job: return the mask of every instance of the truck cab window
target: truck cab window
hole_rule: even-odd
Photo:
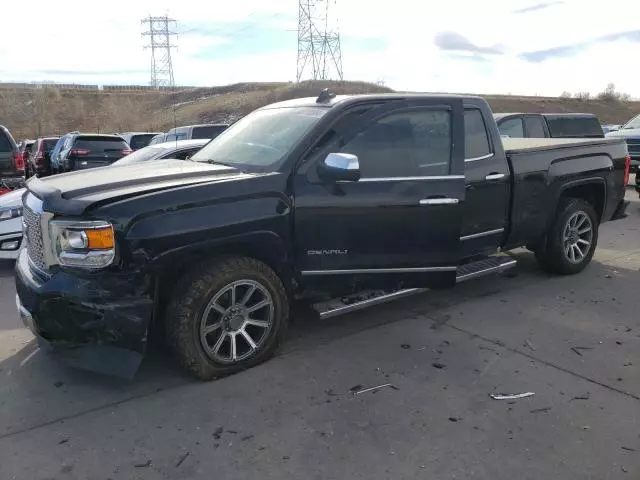
[[[528,132],[528,137],[533,138],[546,138],[545,131],[543,125],[543,120],[539,117],[535,117],[529,116],[525,118],[525,122]]]
[[[492,153],[485,123],[480,109],[466,109],[464,114],[465,134],[465,159],[470,160],[483,157]]]
[[[499,124],[499,129],[501,134],[506,135],[512,138],[524,138],[524,129],[522,119],[518,117],[514,118],[508,119]]]
[[[359,159],[362,178],[380,178],[448,175],[450,162],[451,148],[450,115],[448,111],[424,109],[420,110],[391,114],[377,121],[352,139],[341,148],[341,152],[355,154]]]

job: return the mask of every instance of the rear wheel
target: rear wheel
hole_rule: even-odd
[[[599,220],[594,208],[589,202],[578,198],[563,198],[560,203],[556,217],[548,233],[546,242],[536,249],[536,256],[542,267],[549,272],[566,275],[579,273],[589,264],[594,254],[597,245]]]
[[[268,359],[276,352],[286,333],[289,314],[288,298],[283,284],[273,270],[263,263],[247,257],[226,257],[197,268],[189,274],[180,282],[182,286],[176,290],[166,312],[166,331],[168,342],[182,366],[190,373],[200,379],[208,380],[232,374],[255,365]]]

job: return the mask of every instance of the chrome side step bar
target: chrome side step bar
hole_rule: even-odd
[[[376,305],[389,302],[398,299],[426,292],[429,288],[410,288],[391,292],[383,291],[374,291],[364,292],[332,301],[315,304],[314,307],[318,312],[321,319],[325,319],[356,311]],[[457,272],[456,283],[459,283],[476,278],[495,273],[500,273],[516,266],[517,261],[507,256],[496,256],[491,257],[459,267]]]

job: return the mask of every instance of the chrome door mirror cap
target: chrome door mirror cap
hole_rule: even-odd
[[[360,171],[359,160],[356,155],[345,153],[329,153],[325,159],[318,166],[318,175],[324,180],[333,182],[338,181],[358,181],[360,178]]]

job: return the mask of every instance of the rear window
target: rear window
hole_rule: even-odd
[[[44,147],[46,152],[51,152],[55,147],[57,143],[58,139],[48,139],[44,140]]]
[[[6,135],[1,129],[0,131],[0,152],[12,152],[13,148],[12,144],[9,139]]]
[[[558,138],[567,137],[603,137],[604,135],[600,122],[596,117],[588,116],[545,116],[550,133],[550,136]]]
[[[228,127],[221,125],[211,125],[213,126],[208,126],[194,127],[192,133],[192,139],[213,139]]]
[[[156,134],[142,134],[140,135],[133,135],[129,143],[131,149],[136,150],[140,149],[149,145],[149,143]]]
[[[75,141],[73,147],[79,149],[87,149],[93,152],[103,152],[128,149],[127,143],[124,140],[113,137],[78,137]]]
[[[480,109],[469,109],[464,112],[465,136],[465,160],[471,160],[483,157],[490,154],[491,150],[487,130]]]

